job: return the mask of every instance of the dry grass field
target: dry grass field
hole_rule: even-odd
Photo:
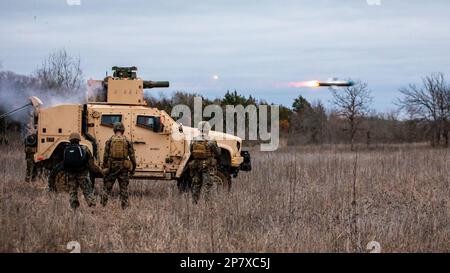
[[[88,208],[80,194],[82,207],[75,212],[70,209],[67,194],[49,194],[44,180],[28,184],[24,182],[25,163],[20,142],[0,147],[0,252],[67,252],[66,243],[74,240],[81,243],[81,252],[366,252],[367,242],[374,240],[380,242],[383,252],[448,252],[450,248],[450,154],[448,149],[431,149],[424,145],[384,146],[352,152],[343,146],[285,148],[273,153],[252,152],[253,172],[242,173],[234,181],[233,192],[215,196],[211,202],[192,206],[189,195],[179,195],[174,182],[132,181],[130,185],[131,208],[122,212],[117,197],[117,184],[114,197],[107,207]],[[356,203],[352,206],[353,184],[356,185]],[[97,187],[101,186],[101,180],[97,180]]]

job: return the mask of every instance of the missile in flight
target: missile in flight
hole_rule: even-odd
[[[354,82],[350,80],[343,80],[331,79],[333,80],[323,81],[317,81],[317,86],[320,87],[349,87],[354,85]]]
[[[342,87],[349,87],[354,85],[354,82],[350,80],[340,80],[335,78],[328,80],[324,81],[314,80],[308,81],[292,82],[288,83],[289,88],[290,87],[329,87],[333,88]]]

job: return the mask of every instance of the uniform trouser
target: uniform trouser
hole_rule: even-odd
[[[37,169],[33,159],[34,153],[26,153],[26,175],[25,179],[27,182],[35,180],[37,175]]]
[[[119,191],[121,203],[122,208],[126,208],[129,204],[128,197],[129,174],[127,170],[116,170],[115,172],[113,171],[109,174],[104,177],[103,191],[102,196],[102,205],[105,206],[112,191],[115,181],[118,180],[119,187],[120,193]]]
[[[193,203],[197,203],[200,197],[201,191],[204,184],[205,187],[205,198],[209,198],[210,191],[214,183],[217,179],[215,166],[208,166],[206,161],[205,163],[201,162],[196,162],[190,166],[194,167],[191,171],[192,187],[192,191]]]
[[[75,209],[80,206],[78,199],[78,188],[81,188],[88,206],[95,206],[95,200],[93,195],[93,191],[92,184],[89,179],[87,171],[82,171],[78,172],[67,172],[68,179],[68,183],[70,195],[70,206]]]
[[[63,171],[63,165],[62,163],[58,163],[50,172],[48,176],[48,186],[50,191],[56,191],[56,177],[59,172]]]

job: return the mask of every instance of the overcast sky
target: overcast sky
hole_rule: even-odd
[[[374,107],[380,111],[393,109],[399,88],[410,82],[419,82],[422,76],[439,71],[444,72],[450,79],[450,2],[446,0],[421,1],[407,0],[381,0],[381,5],[368,5],[366,0],[267,1],[263,0],[81,0],[81,5],[67,5],[76,0],[0,0],[0,58],[2,68],[29,75],[39,66],[43,58],[55,49],[65,48],[69,53],[80,57],[85,78],[101,79],[113,65],[138,67],[140,77],[151,80],[168,80],[172,83],[168,93],[177,90],[200,93],[211,98],[222,96],[228,89],[276,103],[291,106],[293,99],[300,94],[313,101],[319,99],[328,104],[331,93],[326,89],[291,88],[284,86],[287,82],[330,78],[334,77],[360,79],[368,83],[374,97]],[[213,75],[219,75],[218,80],[213,79]]]

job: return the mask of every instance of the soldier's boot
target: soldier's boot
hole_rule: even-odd
[[[37,171],[36,167],[33,167],[33,169],[31,173],[31,182],[36,182],[37,178]]]
[[[194,205],[198,204],[199,198],[199,194],[194,194],[193,192],[192,197],[192,202]]]
[[[80,185],[83,192],[84,197],[89,207],[95,207],[96,204],[95,199],[93,192],[94,190],[92,187],[92,185],[89,178],[85,178],[81,183]]]
[[[27,167],[25,175],[25,182],[27,182],[27,183],[31,181],[32,177],[32,174],[30,169],[28,165],[28,164],[27,162]]]
[[[101,194],[101,200],[100,202],[103,207],[104,207],[107,205],[108,201],[108,199],[112,191],[115,180],[107,180],[105,179],[103,183],[103,188]]]
[[[91,195],[87,196],[85,196],[86,201],[89,207],[95,207],[96,205],[96,203],[94,197]]]
[[[72,209],[77,209],[80,205],[78,198],[78,194],[77,187],[75,185],[71,184],[70,193],[70,205]]]
[[[210,192],[211,187],[206,184],[204,188],[204,195],[203,195],[206,202],[209,202],[211,199],[211,190]]]
[[[121,200],[121,208],[124,210],[128,208],[129,207],[129,203],[128,200]]]
[[[55,185],[49,184],[48,187],[48,191],[51,192],[56,192],[56,188]]]
[[[89,207],[95,207],[96,205],[96,201],[93,193],[93,189],[87,189],[90,191],[84,191],[84,193],[85,199]]]
[[[122,209],[125,209],[129,207],[128,194],[128,190],[125,188],[121,188],[120,191],[120,195],[121,205]]]
[[[101,200],[100,202],[103,207],[105,207],[107,205],[108,199],[108,194],[104,192],[103,192],[101,196]]]
[[[80,204],[78,200],[71,200],[70,204],[71,208],[75,210],[76,209],[80,206]]]
[[[195,185],[197,186],[193,186],[192,191],[192,202],[193,204],[197,204],[199,200],[201,191],[201,186]]]
[[[121,205],[122,209],[126,209],[129,205],[128,196],[129,198],[128,189],[129,180],[128,178],[128,174],[124,174],[120,175],[118,180],[119,184],[119,188],[120,192],[119,192],[121,203]]]
[[[50,173],[48,177],[48,181],[47,179],[48,185],[48,191],[51,192],[55,192],[57,191],[56,184],[56,178],[54,174],[52,173]]]
[[[210,202],[211,198],[210,196],[210,192],[209,191],[205,191],[204,197],[205,201],[206,202]]]

